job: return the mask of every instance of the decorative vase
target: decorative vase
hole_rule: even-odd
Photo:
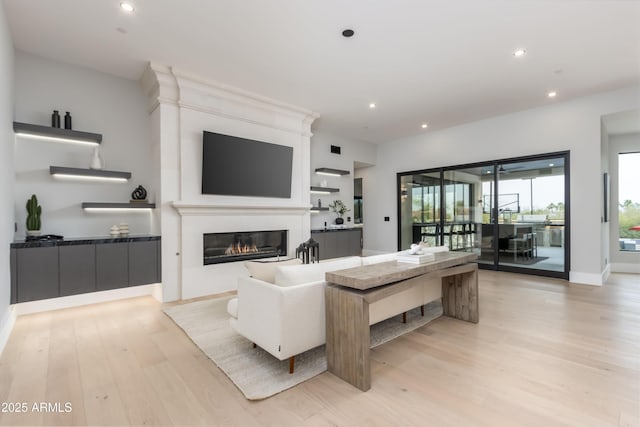
[[[339,217],[335,219],[335,223],[338,225],[340,225],[344,224],[344,219],[341,217]]]
[[[99,147],[96,147],[94,150],[92,159],[91,164],[91,169],[102,169],[103,167],[103,162],[100,154]]]
[[[71,112],[66,112],[65,116],[64,117],[64,128],[70,130],[72,129],[72,119],[70,113]]]
[[[137,201],[145,201],[147,197],[147,192],[145,188],[141,185],[140,185],[131,193],[132,200]]]
[[[60,117],[59,112],[58,110],[54,110],[52,116],[52,122],[51,126],[55,128],[60,128]]]

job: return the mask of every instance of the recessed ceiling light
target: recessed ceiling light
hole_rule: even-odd
[[[349,38],[353,36],[355,34],[354,30],[350,29],[345,29],[342,33],[342,34],[345,38]]]
[[[372,103],[369,104],[369,108],[372,109],[376,108],[376,104],[372,102]]]
[[[129,13],[133,12],[135,10],[134,6],[130,3],[126,2],[121,2],[120,5],[121,9]]]
[[[554,165],[554,163],[549,163],[549,167],[553,167]]]
[[[552,91],[548,92],[547,96],[550,98],[552,98],[556,97],[557,93],[555,91]]]
[[[513,56],[517,58],[519,57],[523,57],[526,53],[526,50],[524,49],[518,49],[513,52]]]
[[[426,129],[428,126],[428,124],[424,123],[420,126],[424,129]]]

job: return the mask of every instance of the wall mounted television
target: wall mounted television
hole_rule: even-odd
[[[286,146],[246,139],[238,137],[203,131],[202,194],[263,197],[282,198],[291,198],[293,147]]]

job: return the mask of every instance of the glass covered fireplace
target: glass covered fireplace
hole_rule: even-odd
[[[254,231],[242,232],[208,233],[203,235],[203,261],[204,265],[273,257],[287,255],[287,241],[288,234],[287,230],[277,230],[273,231]]]

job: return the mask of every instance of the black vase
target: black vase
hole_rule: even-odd
[[[132,193],[132,199],[138,201],[142,201],[146,200],[147,194],[147,192],[145,188],[141,185],[139,185]]]
[[[344,219],[342,217],[338,217],[337,219],[336,217],[335,223],[338,225],[342,225],[344,223]]]
[[[64,117],[64,128],[67,129],[71,130],[72,128],[72,120],[71,116],[69,112],[66,112],[65,116]]]
[[[58,110],[54,110],[52,116],[52,122],[51,126],[55,128],[60,128],[60,117],[59,112]]]

